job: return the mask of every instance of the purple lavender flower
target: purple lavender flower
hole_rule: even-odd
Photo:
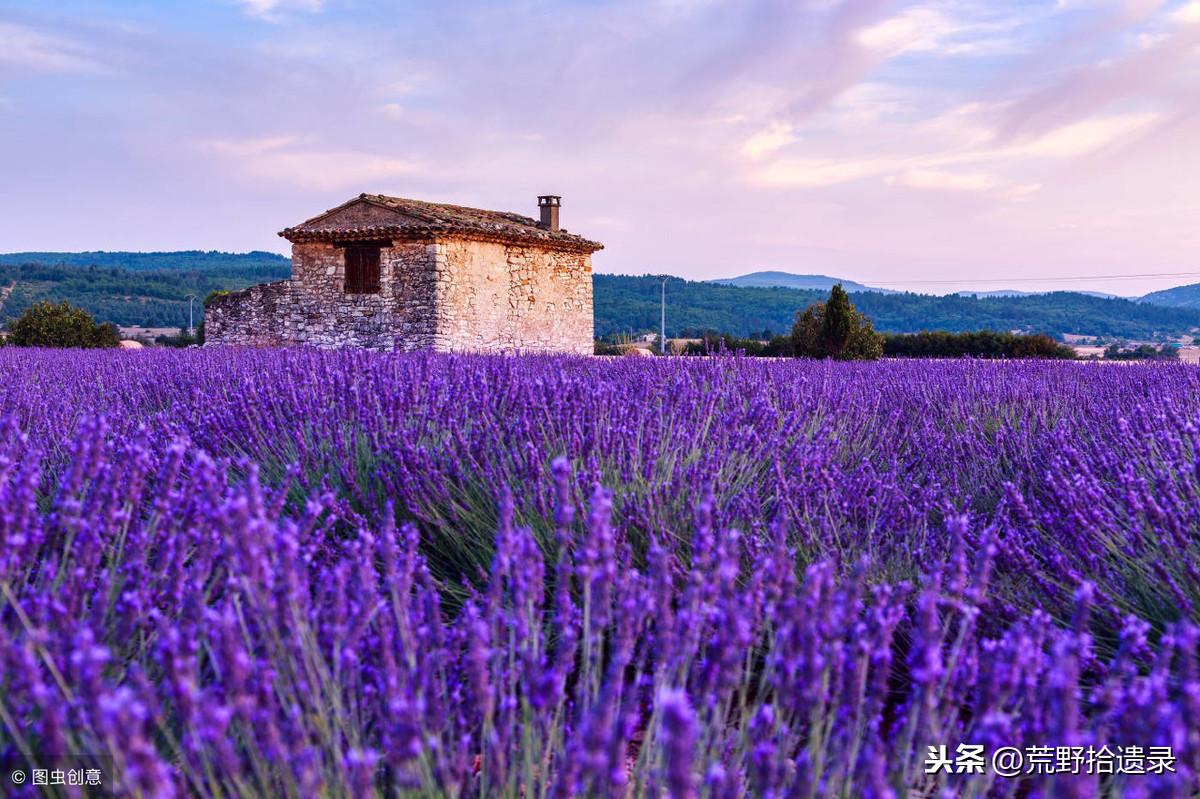
[[[1200,371],[1181,365],[1095,370],[1079,364],[906,362],[860,365],[717,358],[652,362],[294,351],[148,352],[136,364],[112,354],[0,350],[0,701],[9,748],[49,757],[85,751],[113,757],[123,785],[147,795],[454,793],[465,795],[895,795],[1015,794],[1017,783],[922,772],[928,744],[1171,746],[1175,772],[1098,780],[1057,776],[1020,783],[1041,794],[1191,795],[1200,789],[1200,616]]]
[[[665,784],[667,795],[675,799],[690,799],[696,795],[696,778],[693,771],[698,734],[696,716],[685,693],[677,690],[665,690],[659,694],[658,707],[662,722],[663,755],[665,764]]]

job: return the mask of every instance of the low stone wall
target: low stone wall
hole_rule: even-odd
[[[205,343],[256,346],[277,346],[286,343],[280,336],[275,321],[282,307],[286,307],[290,296],[291,280],[253,286],[247,289],[216,296],[205,306],[204,321]]]

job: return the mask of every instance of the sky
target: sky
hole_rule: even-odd
[[[592,262],[598,272],[716,278],[766,270],[833,275],[884,287],[938,293],[963,289],[1082,289],[1134,295],[1200,279],[1200,0],[889,2],[885,0],[389,0],[0,0],[0,250],[288,250],[276,232],[366,191],[537,215],[536,194],[562,194],[562,226],[606,244]]]

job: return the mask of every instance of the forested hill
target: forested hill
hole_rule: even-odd
[[[234,289],[289,277],[291,260],[277,254],[186,251],[155,253],[100,252],[0,254],[0,324],[39,300],[68,301],[86,309],[103,322],[154,327],[187,325],[189,293],[201,299],[215,289]],[[984,328],[1136,339],[1175,337],[1200,329],[1200,309],[1167,307],[1067,292],[1005,297],[935,296],[906,293],[852,292],[853,300],[883,332],[962,331]],[[827,296],[827,291],[728,285],[671,278],[667,287],[669,335],[693,335],[706,331],[718,331],[744,337],[788,331],[796,311]],[[660,282],[655,278],[596,274],[595,279],[595,329],[597,336],[658,330]]]
[[[1190,308],[1200,308],[1200,284],[1191,284],[1150,293],[1141,298],[1141,302],[1157,305]]]
[[[290,274],[290,259],[264,251],[241,254],[187,251],[158,253],[114,252],[0,254],[0,323],[15,317],[35,301],[46,300],[53,302],[68,301],[89,311],[99,320],[124,325],[141,325],[149,327],[181,327],[188,323],[188,294],[201,299],[214,290],[243,288],[250,285],[287,278]],[[199,301],[194,304],[197,323],[203,314]]]
[[[0,254],[0,265],[42,264],[80,267],[115,268],[127,271],[153,271],[176,270],[248,275],[260,272],[267,275],[277,274],[281,270],[290,270],[290,259],[282,255],[261,251],[238,253],[193,250],[166,252],[116,252],[96,251],[71,253],[63,252],[25,252]]]
[[[1048,333],[1057,337],[1067,333],[1128,339],[1148,339],[1189,335],[1200,326],[1200,310],[1156,306],[1123,299],[1109,299],[1071,292],[1004,297],[939,296],[899,293],[862,292],[850,294],[856,306],[873,320],[878,331],[902,333],[926,330],[966,331],[985,328],[1001,331],[1017,330]],[[826,292],[777,288],[739,287],[672,278],[667,285],[667,332],[669,336],[690,336],[706,331],[719,331],[739,336],[757,336],[789,330],[796,311],[825,298]],[[657,278],[595,274],[595,326],[597,336],[658,330],[660,316],[660,282]]]

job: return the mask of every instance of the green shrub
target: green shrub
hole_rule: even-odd
[[[56,305],[48,302],[38,302],[31,306],[19,317],[9,324],[9,343],[15,346],[63,348],[116,348],[121,338],[117,329],[112,323],[97,324],[89,313],[64,301]]]
[[[214,290],[205,296],[202,302],[203,307],[207,309],[216,298],[232,293],[228,290],[222,290]]]
[[[1029,335],[981,330],[961,333],[952,333],[944,331],[925,331],[914,334],[892,334],[884,336],[884,354],[890,357],[913,357],[936,358],[956,357],[1073,359],[1077,356],[1072,348],[1057,342],[1046,334]]]

